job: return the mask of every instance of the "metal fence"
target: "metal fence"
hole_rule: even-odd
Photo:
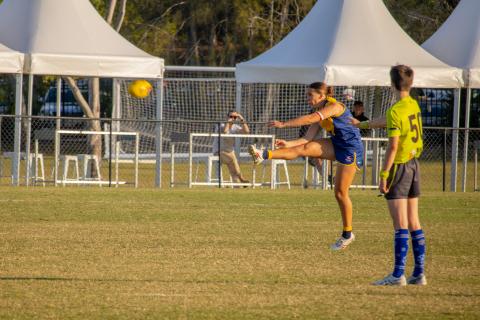
[[[18,117],[5,115],[0,117],[0,185],[59,186],[118,187],[164,188],[177,187],[231,187],[229,171],[214,154],[214,146],[227,137],[216,130],[223,123],[217,120],[201,121],[167,120],[163,121],[147,120],[63,118],[38,116],[34,117]],[[449,191],[456,181],[457,190],[473,191],[478,189],[477,177],[480,146],[480,129],[428,128],[424,129],[424,151],[420,159],[422,171],[422,186],[425,191]],[[320,167],[313,167],[307,159],[299,159],[285,163],[276,163],[273,171],[269,161],[255,168],[247,150],[249,144],[271,148],[271,140],[282,133],[280,129],[267,129],[265,122],[251,122],[251,135],[236,139],[236,154],[242,172],[252,187],[307,188],[330,189],[335,180],[335,163],[322,162]],[[370,188],[376,186],[386,147],[384,131],[365,133],[371,138],[364,141],[366,166],[358,173],[354,184],[360,188]],[[138,145],[143,133],[139,131],[116,131],[112,129],[120,122],[127,125],[119,127],[153,127],[162,131],[161,140],[153,138],[156,149],[146,153],[138,153]],[[22,132],[15,151],[14,129],[16,120],[20,125]],[[172,132],[171,127],[182,128],[177,132]],[[468,133],[468,144],[463,143]],[[269,136],[259,139],[258,134]],[[454,158],[458,159],[456,169],[455,164]],[[451,148],[457,144],[457,151]],[[458,144],[453,143],[458,137]]]

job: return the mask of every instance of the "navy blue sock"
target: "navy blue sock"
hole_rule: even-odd
[[[417,277],[424,272],[424,265],[426,246],[425,241],[425,237],[422,229],[411,232],[412,243],[412,247],[414,256],[415,265],[413,273],[413,276]]]
[[[264,149],[263,152],[262,156],[264,160],[265,158],[266,160],[269,159],[269,151],[268,149]]]
[[[342,237],[345,239],[350,239],[351,237],[352,231],[343,231],[342,233]]]
[[[400,229],[395,232],[394,248],[395,254],[395,265],[393,273],[393,276],[397,277],[401,277],[404,273],[408,248],[408,242],[409,234],[408,229]]]

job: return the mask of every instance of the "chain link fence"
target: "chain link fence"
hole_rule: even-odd
[[[246,186],[272,188],[272,180],[278,188],[310,188],[328,189],[335,180],[335,163],[309,161],[305,158],[276,164],[273,172],[270,160],[255,168],[247,149],[249,144],[255,144],[259,147],[271,148],[273,138],[277,137],[280,130],[268,128],[265,122],[247,122],[251,130],[249,135],[233,138],[220,134],[217,128],[224,123],[218,120],[202,121],[167,120],[163,121],[143,120],[37,117],[19,117],[4,115],[0,117],[0,185],[15,185],[15,144],[14,127],[17,118],[21,126],[18,184],[33,186],[135,187],[146,188],[156,187],[160,177],[162,188],[185,188],[192,184],[228,187],[232,181],[228,166],[215,152],[224,139],[234,139],[235,153],[244,179],[248,181]],[[458,190],[474,191],[479,189],[477,181],[480,146],[480,128],[467,129],[435,128],[426,127],[424,131],[424,151],[421,157],[422,185],[424,191],[451,191],[452,181],[456,181]],[[354,184],[361,188],[370,188],[376,186],[380,169],[383,162],[387,143],[384,138],[374,138],[373,141],[365,141],[367,165],[358,173]],[[114,129],[119,121],[129,128],[152,127],[163,131],[161,142],[149,136],[156,148],[141,153],[138,147],[144,133],[132,130],[120,131]],[[370,137],[385,137],[384,130],[365,133]],[[457,170],[452,172],[452,159],[457,155]],[[458,148],[456,153],[452,149],[458,136]],[[191,137],[192,133],[202,133],[205,135]],[[170,131],[174,124],[180,130]]]

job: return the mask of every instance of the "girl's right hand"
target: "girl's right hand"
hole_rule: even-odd
[[[285,140],[280,139],[276,139],[275,142],[275,147],[280,148],[286,148],[287,146],[287,141]]]

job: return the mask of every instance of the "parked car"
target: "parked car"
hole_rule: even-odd
[[[436,127],[449,126],[451,125],[452,99],[451,93],[447,90],[429,89],[423,89],[418,97],[419,105],[422,111],[422,118],[423,126],[428,127]]]
[[[72,91],[69,89],[63,89],[62,92],[61,105],[60,112],[61,116],[70,117],[82,117],[84,114],[80,106],[77,102],[74,96]],[[48,90],[45,96],[43,104],[39,111],[39,115],[50,116],[56,116],[57,88],[52,86]],[[88,91],[81,90],[86,95],[88,95]]]

